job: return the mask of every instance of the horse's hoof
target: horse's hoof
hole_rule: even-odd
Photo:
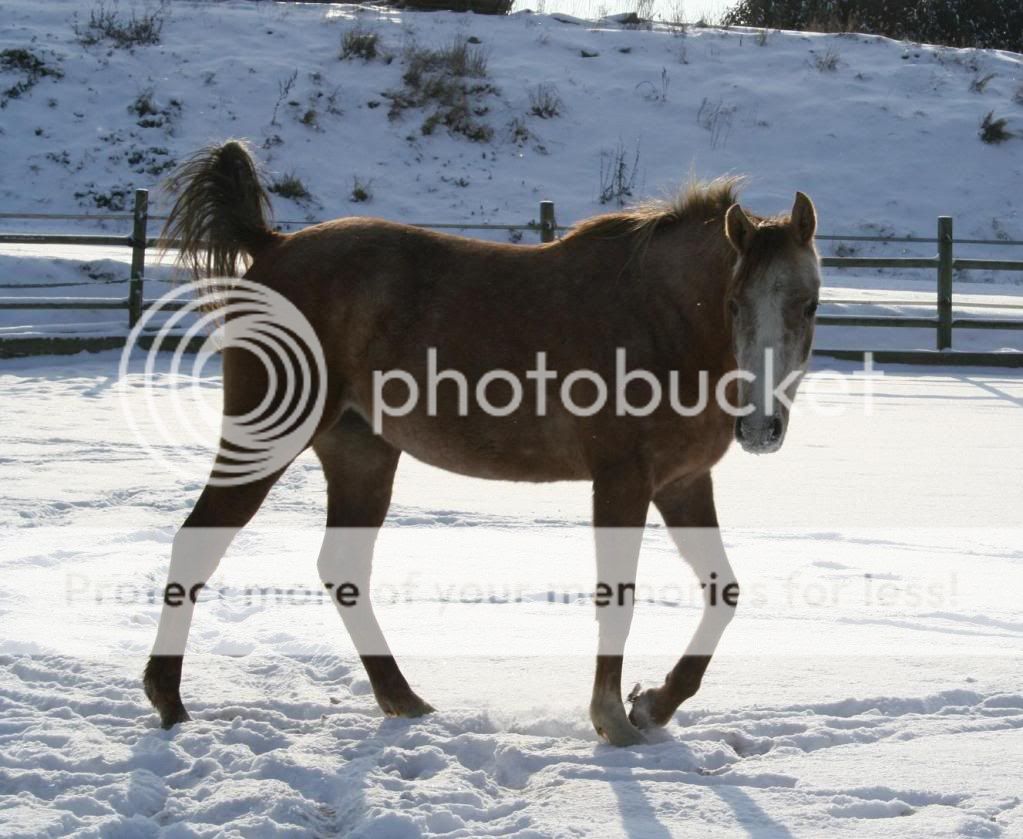
[[[642,732],[634,726],[627,723],[608,726],[601,726],[596,729],[599,736],[603,738],[608,744],[617,747],[625,747],[643,744],[647,742]]]
[[[597,734],[611,745],[621,747],[642,744],[647,742],[642,732],[627,719],[623,708],[620,704],[615,708],[591,708],[591,719]]]
[[[655,702],[657,689],[640,690],[640,686],[638,683],[629,694],[627,700],[632,705],[628,718],[631,723],[641,731],[664,726],[668,720],[660,721],[655,715]]]
[[[143,675],[143,685],[145,694],[160,716],[162,728],[168,729],[179,723],[186,722],[191,719],[181,700],[179,689],[181,676],[182,656],[150,656]]]
[[[166,730],[173,728],[176,724],[187,722],[192,719],[182,704],[176,708],[168,709],[158,709],[161,720],[161,727]]]
[[[435,708],[412,692],[410,695],[399,699],[391,698],[378,698],[378,703],[385,715],[394,717],[417,718],[435,712]]]

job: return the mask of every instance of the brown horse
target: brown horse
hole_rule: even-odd
[[[433,710],[410,687],[384,641],[368,596],[373,541],[388,512],[394,474],[402,451],[440,468],[470,476],[517,481],[592,481],[597,560],[599,644],[590,713],[596,732],[617,746],[643,742],[642,728],[665,725],[680,704],[696,692],[722,632],[733,614],[739,591],[720,538],[709,472],[735,438],[750,452],[769,452],[782,445],[788,406],[809,356],[820,283],[813,204],[799,192],[790,215],[766,218],[750,215],[736,204],[734,179],[690,186],[675,199],[586,220],[558,242],[533,246],[499,244],[450,236],[376,219],[340,218],[287,235],[272,231],[267,219],[267,197],[246,146],[234,141],[199,152],[170,182],[178,194],[165,235],[181,239],[182,256],[199,277],[231,276],[240,256],[251,261],[244,279],[282,295],[306,318],[322,349],[324,368],[300,384],[323,398],[314,427],[294,450],[312,446],[327,476],[327,534],[318,561],[324,585],[338,588],[337,608],[358,649],[380,706],[387,715],[416,716]],[[234,534],[251,519],[293,453],[268,474],[222,482],[239,450],[223,440],[210,480],[174,541],[168,586],[156,645],[145,672],[145,689],[166,728],[189,718],[179,694],[182,659],[197,590],[211,576]],[[652,501],[704,587],[704,612],[693,640],[661,687],[632,692],[629,714],[622,701],[622,654],[633,612],[632,594],[641,534]],[[228,344],[223,354],[224,420],[288,402],[255,352]],[[490,405],[513,405],[501,414],[465,402],[472,389]],[[620,384],[615,397],[601,401],[599,380]],[[438,363],[463,375],[467,388],[435,368]],[[433,384],[435,393],[413,405],[410,395]],[[718,398],[701,405],[698,390],[706,383]],[[516,389],[514,382],[539,378],[536,388]],[[544,354],[549,370],[536,374],[537,353]],[[678,398],[654,403],[657,390]]]

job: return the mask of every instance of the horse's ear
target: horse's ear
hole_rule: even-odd
[[[753,223],[739,204],[733,204],[726,213],[725,220],[725,232],[729,241],[738,254],[742,254],[748,249],[755,227]]]
[[[814,205],[808,196],[801,192],[796,192],[790,223],[792,230],[800,244],[805,245],[811,241],[816,231],[817,221]]]

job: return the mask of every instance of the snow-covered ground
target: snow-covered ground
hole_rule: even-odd
[[[317,464],[305,455],[289,471],[224,561],[196,618],[182,691],[195,721],[167,734],[141,694],[140,672],[153,637],[171,539],[203,485],[213,438],[176,429],[156,442],[180,467],[169,473],[125,427],[122,404],[141,404],[140,366],[119,383],[117,354],[0,362],[0,835],[158,836],[630,836],[1023,836],[1023,550],[1023,377],[999,371],[892,368],[866,380],[847,365],[814,365],[783,450],[767,459],[731,452],[715,473],[719,511],[744,600],[701,690],[649,744],[624,750],[600,745],[587,718],[594,634],[588,488],[581,484],[523,486],[459,479],[404,460],[374,577],[381,620],[411,682],[440,712],[418,721],[385,720],[315,572],[325,489]],[[88,21],[88,4],[8,0],[0,17],[0,49],[27,48],[64,76],[48,76],[0,110],[0,212],[97,212],[138,186],[153,189],[153,213],[167,210],[158,171],[205,143],[237,135],[252,139],[272,179],[294,172],[312,192],[303,202],[273,198],[280,220],[367,213],[410,222],[523,223],[536,218],[539,199],[554,198],[562,224],[618,206],[598,201],[609,153],[637,166],[632,198],[659,194],[693,174],[749,173],[744,202],[761,213],[788,209],[795,188],[815,198],[824,232],[933,236],[936,215],[955,215],[958,236],[1023,239],[1023,138],[987,146],[976,133],[988,110],[1023,131],[1023,59],[1018,55],[901,44],[881,38],[702,29],[641,31],[522,13],[505,19],[273,3],[171,3],[160,45],[124,50],[77,44],[71,23]],[[655,685],[685,645],[697,618],[695,583],[651,516],[625,678]],[[387,115],[408,65],[407,46],[441,47],[469,38],[487,55],[487,90],[472,95],[490,142],[422,127],[433,106]],[[123,296],[127,253],[9,246],[0,255],[2,294]],[[920,313],[934,309],[932,277],[827,273],[823,312]],[[4,312],[0,334],[123,333],[122,312]],[[1018,317],[1019,274],[957,277],[957,312]],[[821,330],[821,345],[933,347],[929,331]],[[158,376],[152,404],[219,396],[215,364],[197,382]],[[338,59],[340,39],[356,25],[379,35],[380,56],[368,62]],[[1021,333],[956,333],[956,348],[1021,350]],[[928,255],[934,246],[847,242],[843,254]],[[546,119],[530,112],[540,84],[555,86],[560,114]],[[147,297],[167,289],[168,269],[148,265]],[[961,249],[960,255],[1018,258],[1018,249]],[[38,230],[41,223],[4,221],[4,229]],[[351,202],[356,177],[372,198]],[[3,91],[23,77],[0,69]]]
[[[1023,589],[1021,449],[1023,378],[978,370],[950,373],[893,368],[871,381],[818,368],[805,383],[804,403],[845,410],[838,416],[795,414],[784,450],[768,459],[731,452],[717,471],[718,507],[745,599],[702,689],[648,745],[622,750],[600,745],[586,717],[595,624],[584,594],[592,585],[586,485],[519,486],[455,478],[407,459],[400,469],[392,512],[380,542],[375,583],[382,622],[413,684],[441,710],[423,721],[384,720],[332,606],[320,595],[314,562],[323,514],[323,483],[316,463],[305,455],[287,474],[210,583],[217,595],[199,608],[183,689],[196,721],[164,733],[142,695],[139,676],[154,631],[171,536],[194,500],[209,462],[208,441],[166,438],[166,450],[179,452],[179,472],[162,470],[123,428],[120,399],[141,399],[141,381],[116,382],[116,353],[81,358],[7,362],[0,378],[4,406],[0,679],[0,831],[5,835],[165,835],[572,836],[1019,836],[1023,830],[1023,705],[1019,597]],[[655,684],[682,648],[697,618],[695,586],[660,528],[651,527],[641,563],[638,609],[625,678]],[[160,381],[156,399],[182,398],[169,378]],[[217,392],[215,368],[204,385]]]

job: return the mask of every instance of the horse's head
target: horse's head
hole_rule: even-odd
[[[725,220],[725,234],[738,255],[727,302],[734,351],[739,370],[744,372],[739,381],[739,405],[743,409],[735,424],[735,437],[746,452],[769,453],[779,449],[785,437],[790,407],[809,358],[820,286],[819,260],[813,242],[817,219],[812,202],[804,193],[797,193],[791,216],[753,221],[737,203],[729,208]]]

